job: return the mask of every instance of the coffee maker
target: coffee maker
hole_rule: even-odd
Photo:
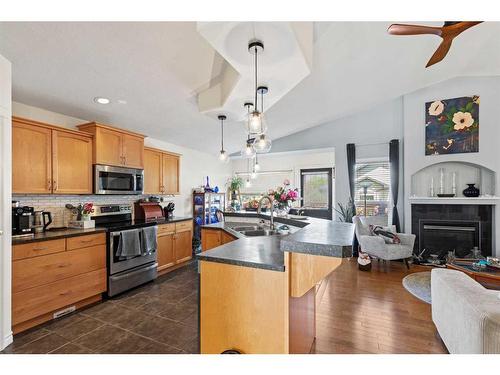
[[[34,231],[34,207],[25,206],[21,206],[15,207],[13,204],[12,211],[12,235],[15,236],[33,235]]]

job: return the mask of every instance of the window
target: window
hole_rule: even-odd
[[[316,217],[330,219],[332,218],[332,168],[320,168],[316,169],[301,169],[301,205],[304,210],[306,215]]]
[[[387,160],[383,162],[356,163],[355,188],[355,197],[356,213],[359,215],[365,215],[365,206],[367,216],[388,215],[390,195],[390,164]]]

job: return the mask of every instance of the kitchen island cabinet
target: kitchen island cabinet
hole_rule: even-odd
[[[289,219],[275,219],[291,225],[302,226],[300,230],[290,235],[253,237],[239,236],[234,240],[196,255],[200,262],[200,343],[201,353],[215,354],[230,350],[251,354],[274,354],[309,353],[315,340],[317,290],[325,278],[351,256],[351,246],[354,230],[353,225],[318,219],[294,223]],[[221,239],[224,232],[234,237],[233,231],[228,223],[219,223],[203,227],[206,232],[219,232]],[[254,215],[256,219],[266,219],[266,215]],[[226,222],[229,216],[226,212]]]

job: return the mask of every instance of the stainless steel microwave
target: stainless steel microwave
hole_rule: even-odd
[[[98,165],[94,165],[94,194],[134,194],[138,195],[143,194],[144,188],[144,172],[142,169],[138,169],[110,166]]]

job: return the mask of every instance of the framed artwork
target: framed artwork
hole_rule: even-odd
[[[470,96],[434,101],[425,103],[425,155],[434,155],[479,152],[479,105],[480,101],[479,96]]]

